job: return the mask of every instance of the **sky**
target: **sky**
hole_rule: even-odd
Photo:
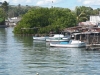
[[[2,2],[6,1],[10,4],[8,5],[19,5],[17,4],[25,5],[36,6],[47,7],[51,7],[51,6],[55,7],[59,7],[66,8],[73,9],[77,6],[83,6],[92,7],[93,9],[100,8],[100,0],[0,0],[0,2]]]

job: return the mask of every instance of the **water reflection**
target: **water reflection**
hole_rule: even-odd
[[[7,28],[5,29],[0,29],[0,75],[36,75],[37,71],[39,74],[40,75],[99,75],[100,73],[100,51],[96,50],[97,51],[91,51],[93,50],[88,51],[83,48],[55,48],[49,47],[49,43],[47,44],[46,42],[40,41],[33,41],[32,36],[21,36],[12,34],[13,28]]]

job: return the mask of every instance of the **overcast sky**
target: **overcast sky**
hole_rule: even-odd
[[[6,1],[10,4],[8,5],[19,5],[17,4],[26,5],[36,6],[49,7],[53,6],[56,7],[61,7],[66,8],[73,9],[77,6],[83,6],[81,5],[88,6],[89,6],[93,8],[100,8],[100,0],[0,0],[0,2],[2,2]]]

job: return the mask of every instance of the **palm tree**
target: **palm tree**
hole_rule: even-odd
[[[87,15],[83,12],[82,11],[78,17],[78,21],[80,22],[84,22],[88,20]]]
[[[76,7],[75,10],[78,22],[86,22],[84,21],[88,20],[88,18],[87,14],[84,9],[84,7]]]

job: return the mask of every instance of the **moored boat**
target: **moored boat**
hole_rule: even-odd
[[[74,47],[78,48],[82,47],[86,47],[86,43],[82,42],[78,40],[69,40],[71,41],[67,41],[54,43],[51,42],[50,45],[52,47],[61,47],[74,48]]]
[[[44,41],[46,40],[46,37],[33,37],[33,40],[37,40]]]
[[[45,41],[47,38],[47,40],[54,39],[58,40],[59,38],[63,38],[65,36],[62,34],[53,34],[55,35],[51,37],[45,36],[47,37],[33,37],[33,40],[38,40]]]
[[[69,39],[67,38],[54,38],[50,39],[52,38],[48,38],[47,37],[46,42],[58,42],[65,41],[69,41]]]
[[[59,34],[61,35],[57,35],[57,34],[53,37],[46,38],[46,42],[56,42],[65,41],[69,41],[71,37],[70,36],[66,36]]]

